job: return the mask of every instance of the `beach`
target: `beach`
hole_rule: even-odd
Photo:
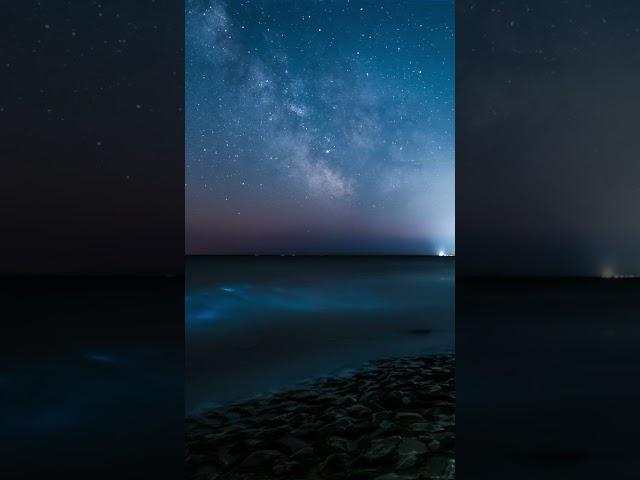
[[[328,377],[308,382],[284,391],[203,411],[186,419],[186,475],[188,479],[209,480],[294,479],[361,479],[384,480],[453,479],[455,475],[455,355],[437,355],[385,359],[368,363],[346,376]]]

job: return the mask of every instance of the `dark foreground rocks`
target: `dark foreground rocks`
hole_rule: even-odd
[[[347,378],[333,378],[305,387],[272,396],[235,404],[225,409],[212,410],[201,416],[186,418],[186,478],[197,480],[310,479],[353,480],[398,480],[455,479],[455,417],[454,356],[387,360],[375,363]]]

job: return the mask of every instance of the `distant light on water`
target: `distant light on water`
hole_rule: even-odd
[[[608,267],[606,267],[602,270],[601,275],[601,277],[605,279],[610,279],[615,277],[615,274],[612,268]]]
[[[613,268],[609,267],[604,267],[601,273],[601,278],[606,279],[635,279],[640,278],[638,275],[624,274],[617,273]]]
[[[438,252],[438,256],[441,257],[447,256],[446,255],[446,254],[444,250],[439,250]]]

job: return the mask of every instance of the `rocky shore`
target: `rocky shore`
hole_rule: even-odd
[[[288,392],[235,404],[224,409],[213,410],[186,420],[186,475],[189,480],[318,479],[345,480],[402,480],[455,479],[455,409],[454,360],[453,355],[423,358],[408,358],[380,361],[358,371],[351,376],[326,379]]]

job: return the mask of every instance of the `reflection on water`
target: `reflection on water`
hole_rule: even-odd
[[[457,474],[459,478],[496,479],[639,478],[640,460],[637,449],[640,426],[640,387],[637,381],[640,376],[640,282],[632,280],[521,280],[489,281],[458,279],[456,287],[457,311]]]
[[[183,349],[182,279],[71,278],[15,279],[1,280],[0,299],[3,309],[2,361],[0,365],[1,410],[0,423],[0,478],[37,478],[41,476],[68,478],[139,478],[174,479],[182,476]]]
[[[454,260],[450,258],[400,257],[285,257],[189,257],[187,264],[186,318],[186,353],[187,363],[186,406],[189,411],[282,388],[299,381],[356,367],[369,360],[393,356],[450,352],[454,346]]]

